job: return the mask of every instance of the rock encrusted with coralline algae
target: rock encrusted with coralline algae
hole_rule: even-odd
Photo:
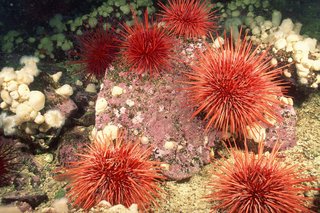
[[[108,102],[104,112],[97,114],[96,119],[96,128],[99,130],[103,129],[105,125],[110,124],[121,126],[128,131],[128,135],[132,138],[137,137],[141,138],[141,142],[146,146],[150,145],[154,147],[154,158],[164,163],[165,170],[164,174],[170,178],[180,180],[191,177],[194,173],[198,172],[201,167],[209,162],[210,149],[214,145],[214,141],[219,139],[219,134],[214,131],[209,131],[208,134],[204,133],[204,127],[205,123],[198,119],[191,119],[192,110],[186,104],[186,97],[185,92],[181,90],[180,76],[176,73],[168,73],[159,78],[154,80],[132,79],[130,85],[123,83],[117,84],[107,79],[103,82],[103,87],[97,98],[104,98]],[[124,93],[112,97],[112,89],[116,86],[121,87]]]
[[[284,150],[292,147],[296,145],[297,141],[296,134],[296,130],[297,116],[293,106],[289,105],[286,106],[280,109],[280,113],[283,118],[283,121],[279,124],[267,129],[266,138],[265,142],[266,146],[272,148],[278,140],[281,144],[281,150]]]
[[[164,167],[163,173],[171,179],[178,180],[189,178],[196,173],[206,164],[210,163],[210,152],[215,143],[221,139],[221,133],[213,130],[205,131],[206,122],[201,120],[200,116],[195,118],[190,117],[195,109],[187,105],[187,101],[186,91],[182,90],[183,84],[181,83],[184,79],[183,72],[190,71],[188,67],[180,63],[175,65],[172,72],[164,73],[158,78],[141,78],[129,76],[123,77],[125,73],[120,72],[115,81],[110,79],[110,72],[114,72],[114,67],[109,71],[104,80],[97,98],[96,111],[96,122],[95,127],[97,131],[101,130],[108,125],[115,125],[127,131],[130,139],[141,138],[141,144],[154,147],[153,158],[162,162]],[[294,144],[296,140],[294,131],[296,118],[293,107],[280,108],[285,122],[267,130],[267,145],[272,147],[275,138],[286,139],[289,143],[283,147],[289,147]],[[181,50],[181,60],[188,64],[192,62],[195,58],[194,50],[203,48],[200,42],[188,45],[186,44],[180,45],[186,50]]]

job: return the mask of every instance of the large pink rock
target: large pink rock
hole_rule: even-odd
[[[153,158],[169,165],[169,169],[163,173],[171,179],[180,180],[191,177],[194,174],[199,171],[202,166],[209,163],[210,159],[210,151],[214,144],[214,141],[219,139],[219,135],[214,131],[210,131],[205,134],[204,127],[205,123],[198,119],[191,119],[192,109],[186,105],[186,97],[185,92],[181,90],[180,75],[173,73],[167,73],[160,78],[153,80],[134,79],[129,77],[130,84],[118,84],[105,78],[103,88],[99,93],[98,98],[104,97],[108,102],[109,107],[106,112],[96,115],[96,128],[101,129],[110,122],[117,125],[120,124],[124,129],[128,130],[128,134],[132,139],[143,135],[149,139],[149,145],[154,147]],[[119,86],[125,90],[125,93],[115,97],[111,96],[111,90],[115,86]],[[127,103],[129,103],[133,101],[134,105],[130,107]]]
[[[274,145],[278,140],[281,144],[281,148],[279,149],[284,150],[290,148],[296,145],[297,141],[296,134],[296,130],[297,116],[293,106],[288,105],[278,110],[283,118],[283,121],[279,124],[267,129],[265,144],[268,147],[273,148]]]
[[[150,140],[147,146],[154,147],[153,159],[158,160],[169,165],[163,173],[171,179],[178,180],[189,178],[196,173],[206,164],[210,163],[210,153],[216,141],[221,140],[221,134],[211,129],[206,134],[205,129],[206,122],[201,120],[200,116],[193,118],[191,116],[194,110],[189,106],[187,106],[187,99],[186,92],[182,90],[183,72],[190,71],[188,67],[181,63],[176,63],[172,73],[163,73],[160,77],[155,79],[135,78],[131,76],[125,76],[123,79],[124,73],[120,73],[116,80],[104,79],[103,86],[97,98],[105,98],[108,102],[108,107],[105,112],[96,115],[96,129],[101,130],[109,123],[122,126],[127,132],[130,139],[145,136]],[[267,146],[273,147],[274,136],[289,140],[289,145],[282,146],[285,148],[295,144],[296,139],[294,131],[295,127],[295,114],[293,108],[288,107],[281,110],[285,122],[272,128],[268,129],[267,140]],[[187,64],[192,62],[194,58],[193,50],[197,48],[204,48],[200,43],[189,47],[185,43],[183,47],[181,60]],[[111,91],[114,86],[120,86],[125,92],[118,96],[112,96]],[[134,106],[128,106],[133,102]],[[285,117],[289,115],[290,119]]]

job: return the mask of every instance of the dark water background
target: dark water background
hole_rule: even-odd
[[[14,29],[20,29],[29,30],[36,26],[46,24],[54,15],[58,13],[71,18],[76,15],[89,13],[92,8],[99,6],[104,0],[82,0],[84,1],[76,0],[0,0],[0,20],[3,24],[0,29],[0,33],[2,33]],[[312,22],[317,25],[315,22],[320,21],[320,0],[271,0],[270,2],[273,8],[280,10],[283,14],[283,17],[289,17],[295,20],[299,20],[304,24],[308,25]],[[157,1],[153,1],[155,7]],[[229,1],[219,1],[222,2],[231,2]],[[217,2],[213,0],[212,2]]]
[[[89,13],[100,6],[107,1],[101,0],[0,0],[0,39],[10,30],[21,32],[24,39],[31,37],[35,37],[37,42],[42,37],[53,34],[52,29],[49,25],[49,20],[57,14],[61,14],[63,16],[63,20],[71,20]],[[306,34],[310,37],[320,40],[320,0],[270,0],[271,8],[282,11],[282,18],[291,18],[294,22],[298,21],[302,23],[303,25],[301,33]],[[16,48],[14,53],[19,55],[32,54],[34,53],[36,46],[21,45]],[[11,61],[6,59],[10,54],[0,49],[0,65],[2,66]],[[118,26],[119,24],[119,19],[110,16],[105,22]],[[65,34],[69,39],[73,40],[74,32],[67,31]],[[61,54],[61,58],[58,53],[56,59],[60,60],[65,60],[65,55]],[[126,17],[119,17],[123,20],[132,19],[130,14]],[[153,0],[153,4],[157,11],[157,1]],[[231,1],[223,0],[218,2],[226,3]],[[218,1],[213,0],[210,2],[214,3]],[[272,18],[270,14],[267,18],[268,19]],[[254,11],[256,15],[260,11]],[[134,2],[128,0],[127,3]],[[41,29],[40,33],[37,31]],[[167,1],[161,1],[165,3]]]

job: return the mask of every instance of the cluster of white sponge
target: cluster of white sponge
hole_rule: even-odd
[[[1,91],[0,107],[2,110],[0,117],[0,126],[3,130],[5,135],[13,135],[18,128],[24,131],[28,134],[35,134],[38,130],[44,132],[52,127],[57,128],[62,126],[65,119],[59,110],[50,110],[44,113],[42,112],[45,106],[45,95],[40,91],[29,89],[29,85],[34,81],[34,79],[39,73],[37,66],[39,59],[34,57],[25,56],[20,59],[20,63],[24,66],[19,70],[14,71],[14,68],[8,67],[3,68],[0,73],[0,87]]]
[[[243,24],[250,28],[252,34],[251,38],[255,43],[263,48],[270,46],[274,46],[273,50],[276,54],[280,49],[286,52],[292,57],[284,58],[279,57],[280,60],[286,60],[290,63],[294,62],[296,69],[295,71],[297,75],[299,83],[308,87],[317,88],[320,83],[320,46],[317,47],[317,40],[304,35],[300,35],[302,24],[298,22],[294,24],[290,18],[282,20],[282,15],[280,11],[272,10],[271,11],[269,1],[263,0],[234,0],[229,2],[226,7],[219,3],[216,5],[222,9],[220,9],[222,13],[221,17],[225,20],[225,26],[227,30],[231,30],[235,38],[238,38],[239,33],[238,29]],[[267,12],[272,11],[268,19],[255,13],[262,10]],[[292,73],[285,69],[284,74],[287,78],[292,78]],[[272,62],[275,66],[277,62],[275,58]]]
[[[320,84],[320,50],[317,46],[317,40],[304,35],[300,35],[302,24],[298,22],[294,24],[290,18],[282,20],[281,13],[278,11],[273,11],[272,18],[271,20],[265,20],[264,17],[258,16],[251,19],[246,18],[246,24],[251,28],[253,36],[250,38],[257,44],[266,46],[273,45],[273,50],[276,54],[280,50],[287,52],[291,57],[287,59],[289,63],[294,62],[296,67],[296,71],[300,84],[309,86],[313,88],[318,88],[318,84]],[[291,77],[291,73],[284,73],[287,77]]]

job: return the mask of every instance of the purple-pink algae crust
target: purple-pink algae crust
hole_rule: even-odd
[[[265,144],[268,147],[273,148],[274,145],[278,140],[281,144],[281,148],[279,149],[284,150],[290,148],[296,145],[297,142],[296,131],[297,116],[293,106],[288,105],[278,110],[284,120],[281,123],[267,129]]]
[[[153,158],[169,165],[169,169],[162,172],[170,179],[177,180],[181,180],[189,178],[194,174],[198,172],[202,167],[210,162],[210,152],[215,142],[221,140],[221,134],[212,129],[205,133],[205,128],[206,122],[197,118],[191,118],[194,109],[187,105],[188,102],[186,92],[181,89],[184,78],[182,72],[188,72],[191,70],[187,66],[177,63],[174,71],[167,73],[163,73],[160,78],[144,80],[130,76],[126,78],[127,84],[123,83],[117,84],[106,77],[103,83],[103,87],[99,93],[98,98],[105,98],[108,102],[108,109],[104,112],[96,115],[96,127],[99,131],[106,125],[110,123],[117,125],[121,125],[124,129],[129,131],[128,135],[131,140],[137,137],[146,136],[149,140],[148,146],[150,145],[154,147]],[[279,109],[284,119],[283,123],[277,124],[273,127],[267,129],[266,144],[268,147],[272,147],[278,138],[283,142],[282,149],[286,149],[296,144],[295,127],[297,118],[293,106],[287,106]],[[184,43],[181,43],[182,50],[180,55],[182,60],[187,64],[195,60],[193,54],[195,49],[204,49],[200,42],[195,45],[191,44],[189,46]],[[126,91],[119,96],[113,97],[111,93],[112,86],[119,86]],[[128,100],[133,101],[133,106],[128,106]],[[164,146],[169,143],[172,147]],[[120,76],[127,75],[120,72]]]
[[[119,124],[129,131],[128,135],[133,138],[136,137],[146,136],[149,140],[149,145],[154,147],[153,159],[169,164],[169,170],[166,170],[162,173],[171,179],[180,180],[188,178],[199,171],[201,167],[210,162],[210,150],[213,146],[215,140],[219,140],[219,134],[212,130],[206,134],[204,130],[205,123],[197,118],[191,119],[192,109],[186,105],[187,101],[185,91],[181,91],[181,78],[179,74],[167,73],[158,78],[153,80],[133,79],[129,85],[121,84],[117,84],[107,79],[104,80],[103,87],[97,98],[105,98],[108,102],[108,109],[103,113],[96,115],[96,128],[101,129],[110,122],[114,124]],[[119,86],[125,90],[125,93],[115,97],[111,96],[111,90],[115,86]],[[134,105],[129,107],[130,101],[133,101]],[[169,143],[171,146],[164,146]]]

